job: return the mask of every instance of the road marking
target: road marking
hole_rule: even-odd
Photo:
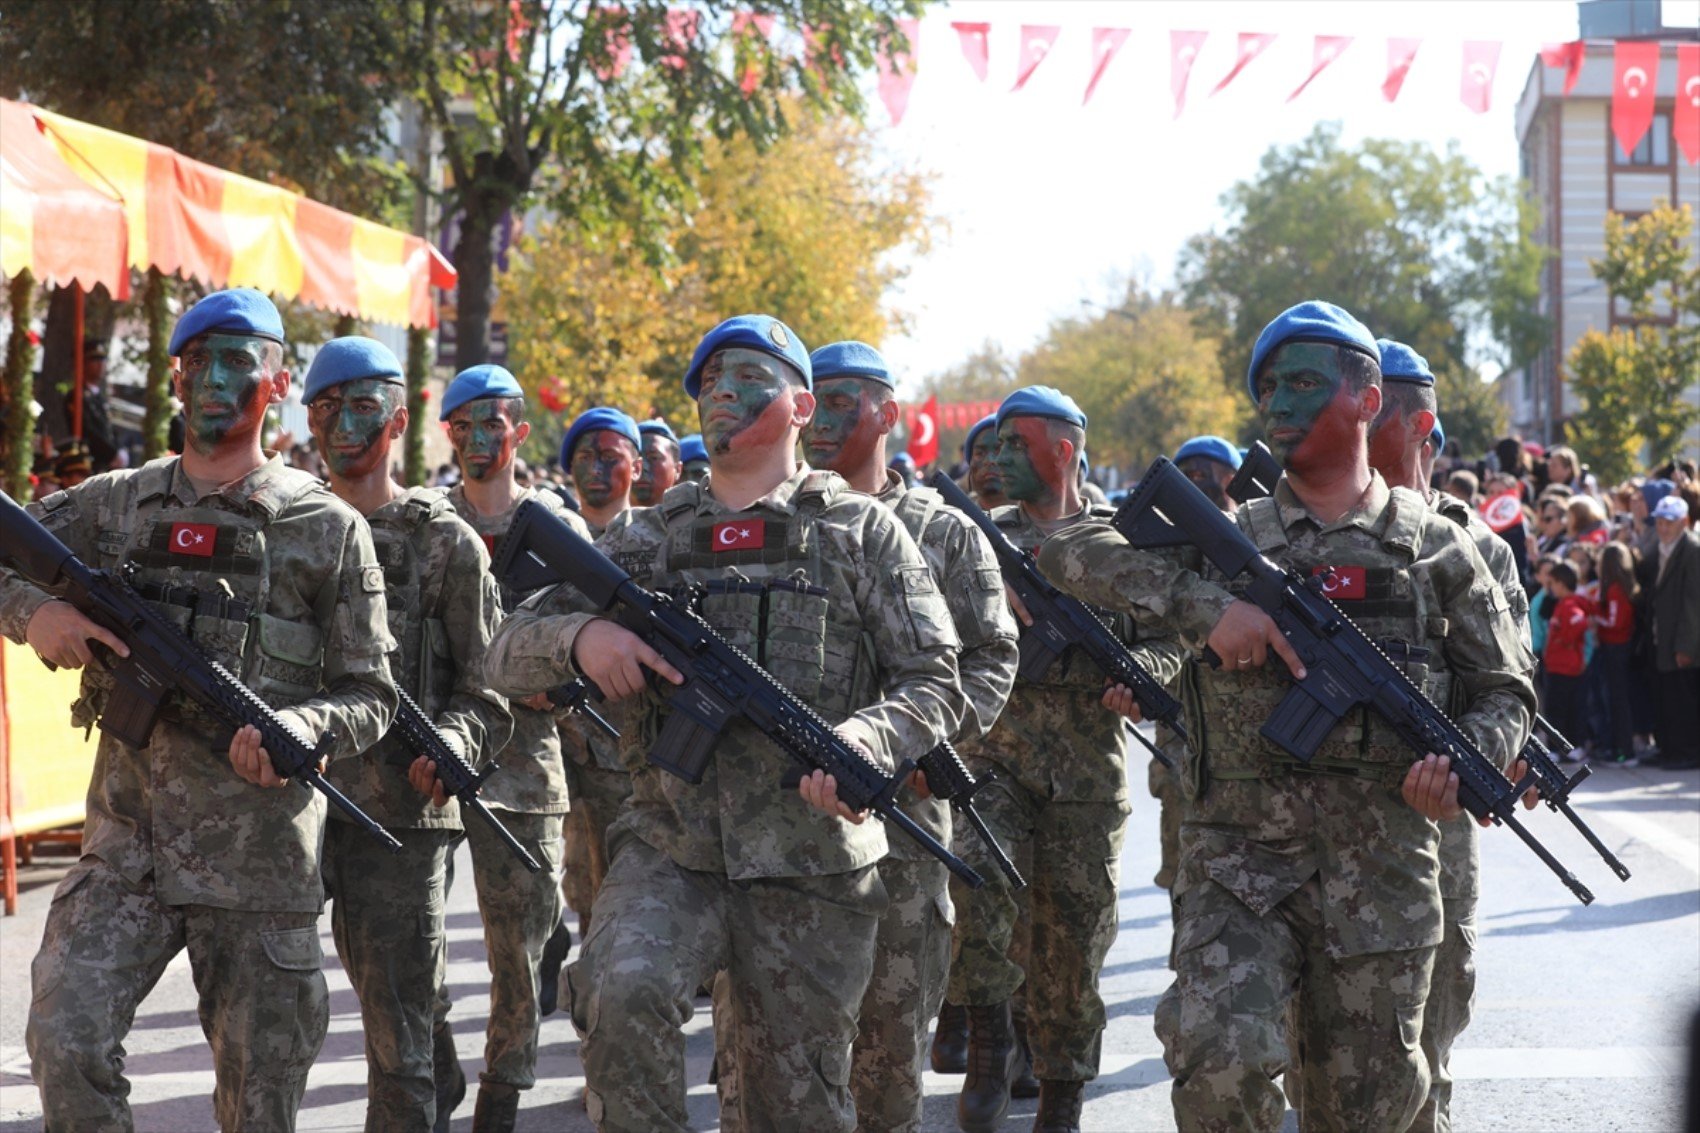
[[[1638,842],[1658,852],[1696,875],[1700,875],[1700,843],[1675,833],[1658,823],[1635,812],[1605,808],[1589,808],[1583,819],[1598,818],[1628,834]]]

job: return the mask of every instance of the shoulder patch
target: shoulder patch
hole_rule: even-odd
[[[361,583],[363,592],[376,594],[385,592],[385,581],[382,566],[372,565],[361,568]]]

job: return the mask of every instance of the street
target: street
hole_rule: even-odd
[[[1635,875],[1621,884],[1562,818],[1543,807],[1525,816],[1530,829],[1597,894],[1595,904],[1583,908],[1509,831],[1484,832],[1476,1013],[1454,1056],[1454,1123],[1459,1130],[1680,1130],[1686,1032],[1700,1003],[1700,773],[1604,767],[1578,790],[1578,809]],[[1161,1049],[1151,1030],[1154,1005],[1168,983],[1168,896],[1150,884],[1157,857],[1157,804],[1145,795],[1141,768],[1123,863],[1120,933],[1102,976],[1109,1017],[1100,1076],[1088,1089],[1083,1127],[1090,1130],[1160,1131],[1174,1128]],[[142,1008],[125,1046],[137,1129],[173,1133],[213,1129],[210,1060],[198,1022],[187,956],[178,957]],[[47,856],[24,872],[20,913],[0,923],[0,1133],[40,1129],[40,1108],[24,1048],[29,962],[39,941],[54,884],[71,859]],[[327,917],[322,930],[332,1007],[331,1029],[307,1089],[298,1127],[304,1130],[358,1130],[363,1123],[365,1077],[358,1007],[335,957]],[[472,886],[463,882],[452,895],[448,922],[454,1030],[470,1078],[479,1066],[488,979]],[[521,1130],[587,1130],[576,1036],[562,1011],[544,1020],[538,1087],[523,1096]],[[707,1079],[712,1046],[705,1001],[698,1001],[687,1044],[691,1118],[696,1128],[714,1128],[717,1105]],[[954,1130],[954,1100],[961,1078],[927,1074],[926,1130]],[[1037,1103],[1015,1102],[1007,1128],[1026,1129]],[[471,1093],[455,1114],[454,1130],[470,1129],[474,1101]],[[463,846],[460,878],[471,877]]]

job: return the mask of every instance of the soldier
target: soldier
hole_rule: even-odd
[[[1003,493],[994,457],[997,445],[997,416],[995,412],[983,418],[971,428],[964,442],[964,457],[968,465],[967,482],[964,486],[982,509],[989,512],[1010,502]]]
[[[1018,630],[1005,601],[996,559],[980,530],[928,488],[908,488],[886,465],[886,438],[899,420],[894,381],[883,357],[868,345],[852,341],[822,347],[811,356],[817,402],[816,413],[803,435],[804,454],[811,465],[838,473],[853,487],[890,506],[919,545],[950,608],[962,649],[957,662],[969,709],[952,741],[968,752],[998,718],[1015,678]],[[906,839],[894,839],[879,871],[892,903],[880,922],[874,974],[862,1004],[851,1075],[860,1130],[914,1131],[921,1125],[923,1058],[929,1023],[943,999],[950,954],[952,916],[947,868]],[[951,844],[950,809],[939,800],[915,798],[905,809],[946,846]]]
[[[466,825],[492,983],[485,1057],[474,1120],[478,1133],[505,1133],[513,1128],[520,1092],[533,1086],[542,999],[550,999],[571,939],[561,915],[562,830],[569,799],[556,720],[541,696],[528,701],[509,705],[514,719],[512,739],[494,756],[503,770],[485,784],[481,794],[487,805],[544,869],[530,874],[482,821]],[[516,485],[515,452],[529,434],[523,391],[511,372],[488,363],[460,372],[443,393],[441,416],[464,473],[446,498],[492,550],[522,501],[538,500],[583,534],[589,532],[554,492]],[[441,1128],[465,1085],[447,1023],[448,1000],[438,999],[434,1044]],[[503,608],[510,611],[524,596],[501,591]]]
[[[682,466],[680,441],[664,419],[657,417],[639,423],[638,427],[642,440],[642,458],[640,472],[633,484],[631,498],[634,506],[654,506],[681,476]]]
[[[1005,848],[1032,852],[1028,891],[1032,938],[1028,955],[1010,954],[1018,912],[1016,895],[995,867],[979,862],[973,842],[958,845],[988,880],[978,892],[953,885],[957,922],[947,999],[968,1008],[970,1035],[969,1066],[958,1103],[958,1122],[969,1132],[994,1129],[1006,1113],[1021,1052],[1011,1021],[1010,999],[1026,980],[1027,1036],[1034,1070],[1041,1082],[1038,1129],[1078,1128],[1085,1082],[1096,1076],[1106,1011],[1097,990],[1098,972],[1116,933],[1119,859],[1129,808],[1125,768],[1128,736],[1120,718],[1100,708],[1106,689],[1102,673],[1087,658],[1071,651],[1038,680],[1017,679],[1004,713],[978,748],[964,758],[977,773],[995,769],[998,779],[978,796],[979,808]],[[996,462],[1004,493],[1017,505],[998,509],[991,517],[1018,547],[1036,547],[1049,532],[1111,513],[1091,510],[1079,496],[1079,453],[1084,444],[1086,417],[1072,399],[1049,387],[1033,386],[1012,393],[998,409]],[[1174,649],[1141,658],[1160,680],[1172,675],[1180,661]],[[1124,618],[1118,628],[1130,642],[1132,633]]]
[[[681,479],[698,483],[705,483],[708,473],[708,458],[701,434],[691,434],[680,439]]]
[[[391,443],[405,433],[408,418],[402,367],[388,347],[367,337],[343,337],[327,342],[313,358],[304,388],[309,424],[336,496],[366,517],[385,576],[390,630],[400,649],[392,656],[392,676],[471,763],[506,743],[513,726],[504,699],[482,687],[483,653],[499,619],[499,601],[483,543],[435,489],[400,489],[389,473]],[[430,1130],[436,1121],[431,1038],[433,1008],[446,961],[443,915],[448,861],[462,829],[458,805],[445,795],[438,806],[409,786],[409,767],[417,761],[427,784],[435,777],[430,764],[390,736],[355,761],[344,761],[330,777],[353,801],[398,838],[404,850],[392,855],[337,811],[326,830],[323,869],[336,948],[360,1001],[368,1067],[367,1130]]]
[[[1457,776],[1434,754],[1412,763],[1404,743],[1376,716],[1362,709],[1337,725],[1309,765],[1301,765],[1257,732],[1290,687],[1286,673],[1264,665],[1271,650],[1300,678],[1304,668],[1270,618],[1213,574],[1191,547],[1168,553],[1136,552],[1110,527],[1083,524],[1048,541],[1039,563],[1060,586],[1213,650],[1222,667],[1197,666],[1198,698],[1187,714],[1193,744],[1184,779],[1193,799],[1181,831],[1174,981],[1155,1012],[1181,1128],[1276,1130],[1285,1107],[1275,1076],[1299,1073],[1305,1128],[1404,1129],[1428,1095],[1428,1069],[1417,1043],[1435,948],[1443,936],[1435,820],[1457,820]],[[1272,498],[1241,507],[1237,522],[1264,554],[1302,574],[1325,573],[1330,594],[1442,705],[1461,683],[1459,725],[1489,758],[1506,767],[1524,740],[1534,696],[1516,626],[1469,537],[1404,488],[1390,489],[1367,465],[1367,430],[1383,403],[1377,346],[1360,322],[1334,305],[1309,301],[1284,312],[1258,338],[1247,377],[1272,451],[1287,471]],[[1289,1010],[1300,1020],[1302,1060],[1294,1058],[1287,1039]]]
[[[214,1111],[222,1129],[290,1129],[330,1018],[317,926],[323,898],[319,868],[326,804],[320,795],[278,778],[251,725],[227,740],[228,762],[209,751],[224,728],[198,709],[172,697],[140,751],[102,735],[87,799],[82,858],[58,886],[35,963],[26,1040],[48,1130],[132,1129],[122,1043],[139,1004],[177,954],[187,948],[215,1066]],[[383,580],[365,523],[313,478],[261,452],[266,409],[287,397],[291,375],[282,366],[283,323],[270,299],[254,289],[213,292],[180,317],[170,340],[175,393],[187,410],[185,454],[97,476],[31,506],[44,525],[94,568],[132,566],[139,591],[305,736],[332,735],[331,759],[350,757],[379,741],[397,705],[388,670]],[[101,714],[114,684],[109,669],[92,661],[91,641],[125,656],[121,639],[13,574],[0,570],[0,630],[53,665],[85,668],[73,723],[90,726]]]
[[[694,991],[722,967],[729,973],[741,1085],[738,1119],[748,1129],[850,1130],[857,1120],[848,1088],[856,1014],[873,969],[876,931],[888,897],[875,867],[888,850],[884,829],[838,804],[835,782],[818,771],[802,779],[800,799],[774,789],[791,761],[748,723],[736,720],[719,736],[700,786],[664,774],[633,754],[634,794],[608,835],[610,866],[581,955],[568,970],[573,1021],[581,1036],[589,1115],[605,1131],[684,1129],[686,1121],[682,1023],[691,1016]],[[603,535],[600,547],[645,587],[695,586],[700,613],[879,764],[927,749],[956,730],[963,711],[949,611],[918,549],[891,512],[832,475],[798,465],[794,448],[815,407],[808,353],[788,328],[768,315],[745,315],[722,322],[700,342],[685,377],[685,392],[696,398],[713,469],[707,486],[682,482],[656,508],[633,510]],[[524,695],[582,673],[614,700],[640,694],[644,737],[654,737],[669,709],[645,684],[645,668],[675,683],[681,676],[638,637],[587,612],[583,597],[563,586],[509,616],[492,645],[495,687]]]

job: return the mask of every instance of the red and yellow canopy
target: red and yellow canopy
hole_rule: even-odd
[[[87,289],[102,283],[114,297],[124,298],[128,295],[127,226],[123,204],[109,192],[90,186],[68,166],[50,140],[40,131],[28,105],[0,99],[0,269],[8,278],[27,268],[42,281],[65,286],[75,282]]]

